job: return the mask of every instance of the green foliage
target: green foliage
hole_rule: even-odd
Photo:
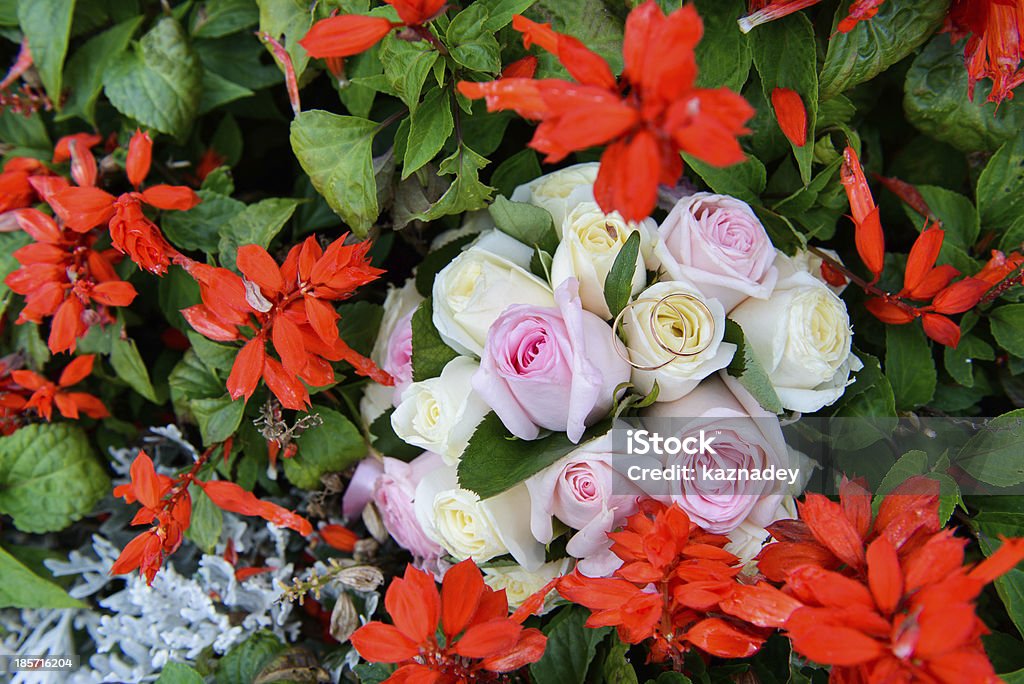
[[[257,675],[287,647],[271,632],[264,630],[260,630],[238,645],[234,647],[222,658],[218,662],[215,680],[217,684],[249,684],[256,680]]]
[[[169,662],[164,666],[160,675],[156,682],[158,684],[202,684],[205,680],[197,671],[186,665],[175,662]]]
[[[121,53],[127,49],[131,39],[142,23],[143,17],[134,17],[118,24],[92,38],[74,53],[68,62],[65,74],[68,81],[73,84],[58,120],[61,120],[77,116],[95,125],[95,113],[97,100],[103,88],[103,74]]]
[[[222,265],[233,270],[236,265],[235,258],[239,246],[252,244],[267,248],[273,239],[280,231],[291,217],[300,201],[292,199],[270,198],[247,206],[229,219],[219,230],[219,252]]]
[[[187,537],[206,553],[213,553],[214,548],[219,540],[223,526],[223,513],[205,493],[201,487],[194,485],[189,485],[189,491],[192,501],[191,523],[186,532]]]
[[[319,415],[323,424],[305,431],[297,440],[298,450],[296,456],[283,461],[285,474],[292,483],[303,489],[318,489],[321,485],[320,478],[325,474],[342,470],[355,463],[366,454],[366,445],[360,432],[348,418],[332,409],[314,404],[309,413]]]
[[[1000,487],[1006,487],[1024,482],[1024,464],[1018,456],[1020,443],[1024,438],[1024,409],[1019,409],[1004,414],[992,420],[963,446],[955,460],[956,465],[981,482]]]
[[[590,612],[580,606],[573,606],[560,611],[543,630],[548,638],[547,646],[542,659],[530,666],[530,675],[539,684],[583,684],[590,664],[594,658],[598,644],[610,633],[610,628],[591,629],[583,626]]]
[[[631,295],[633,277],[638,265],[640,235],[639,231],[633,231],[629,236],[619,251],[605,279],[604,286],[604,297],[613,318],[617,316],[628,303]]]
[[[439,376],[442,370],[447,363],[458,356],[457,352],[444,343],[432,322],[432,306],[431,301],[428,297],[417,309],[412,318],[412,355],[413,377],[415,381],[421,381],[433,377]]]
[[[984,498],[984,506],[973,519],[972,525],[978,533],[979,543],[983,552],[987,556],[995,552],[1001,544],[999,536],[1010,537],[1019,536],[1024,524],[1024,499],[1019,496],[993,496]],[[1010,571],[995,581],[995,587],[1019,633],[1024,636],[1024,571],[1018,568]]]
[[[978,180],[977,191],[978,207],[983,224],[988,229],[1005,230],[1015,221],[1024,216],[1024,129],[1016,137],[1004,144],[987,163]]]
[[[910,409],[928,403],[934,395],[937,379],[937,374],[929,343],[920,325],[912,324],[886,327],[886,343],[885,374],[891,384],[897,409]]]
[[[488,207],[488,211],[498,229],[525,244],[553,254],[558,245],[559,237],[549,212],[542,208],[527,203],[510,201],[503,196],[498,196]]]
[[[5,579],[0,586],[0,608],[78,608],[83,606],[82,602],[69,596],[60,586],[35,574],[7,551],[0,547],[0,574]]]
[[[75,0],[19,0],[17,14],[19,24],[30,45],[32,57],[46,92],[59,110],[62,93],[64,60],[68,50],[68,45],[75,6]]]
[[[747,342],[741,327],[729,318],[726,323],[725,341],[736,345],[736,351],[732,361],[726,369],[729,374],[737,379],[751,394],[763,408],[773,413],[781,413],[783,409],[782,403],[772,384],[764,367],[754,354]]]

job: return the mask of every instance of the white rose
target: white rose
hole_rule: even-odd
[[[570,196],[580,186],[592,186],[596,180],[600,164],[595,162],[570,166],[542,176],[516,188],[509,199],[516,202],[526,202],[546,209],[552,216],[556,229],[560,226],[572,205],[568,203]]]
[[[478,565],[508,552],[527,571],[534,572],[544,564],[545,548],[535,539],[530,530],[530,501],[528,492],[523,484],[483,501],[475,493],[458,487],[457,474],[455,467],[441,467],[427,474],[417,486],[414,501],[416,517],[425,534],[458,560],[473,559]]]
[[[393,406],[394,391],[392,387],[385,386],[371,381],[366,386],[360,400],[359,409],[364,424],[368,427],[380,416]]]
[[[640,234],[641,248],[633,275],[631,295],[642,291],[646,283],[646,268],[642,254],[650,252],[656,239],[656,223],[650,218],[638,223],[628,223],[616,212],[605,214],[593,199],[592,190],[588,187],[575,191],[570,197],[568,214],[560,225],[556,225],[560,235],[560,242],[554,254],[551,269],[552,285],[556,288],[564,281],[574,277],[579,281],[579,292],[584,308],[606,319],[612,318],[604,296],[605,280],[626,240],[636,231]]]
[[[441,337],[449,346],[463,354],[479,356],[483,350],[488,330],[497,317],[509,306],[516,304],[529,304],[548,307],[555,306],[553,292],[549,285],[528,271],[528,265],[533,249],[498,231],[489,231],[439,272],[434,281],[432,290],[433,322]]]
[[[822,282],[838,295],[844,291],[848,283],[844,280],[843,284],[836,286],[825,280],[822,270],[823,259],[813,252],[806,250],[800,250],[792,256],[787,256],[782,251],[777,251],[775,266],[778,271],[780,280],[787,278],[798,272],[806,272]],[[837,253],[830,249],[818,248],[823,252],[841,264],[841,260]]]
[[[655,284],[640,294],[635,305],[628,308],[622,318],[622,328],[631,361],[636,365],[648,368],[666,364],[654,370],[633,369],[632,381],[642,392],[650,392],[656,380],[659,387],[658,402],[673,401],[684,396],[695,388],[702,379],[729,365],[736,350],[735,344],[723,342],[725,330],[725,311],[717,300],[707,299],[693,286],[681,281],[670,281]],[[691,356],[676,356],[665,349],[686,353],[702,350]],[[669,295],[686,295],[671,297],[659,305],[658,301]]]
[[[851,371],[860,370],[864,364],[851,352],[852,332],[845,303],[829,287],[806,272],[799,271],[779,282],[770,300],[749,299],[729,314],[742,328],[754,354],[765,368],[774,387],[786,409],[807,413],[816,411],[841,397],[850,381]]]
[[[510,608],[518,608],[522,603],[552,580],[565,574],[569,571],[570,560],[566,558],[561,560],[544,564],[537,571],[529,572],[519,565],[505,565],[482,568],[485,583],[496,591],[505,590]],[[546,598],[541,614],[552,608],[551,604],[557,596],[557,592],[552,592]]]
[[[397,402],[405,388],[412,380],[411,345],[411,317],[424,299],[417,291],[414,278],[409,278],[401,288],[390,286],[383,306],[384,312],[375,342],[370,355],[372,360],[394,378],[393,402]]]
[[[411,384],[404,391],[400,402],[392,415],[392,426],[397,436],[408,443],[439,454],[448,465],[457,463],[476,427],[490,409],[472,388],[471,379],[480,365],[468,357],[456,357],[445,366],[440,376]]]
[[[495,228],[495,224],[487,208],[469,212],[464,215],[461,227],[444,231],[435,237],[430,244],[430,251],[436,250],[462,237],[487,232]]]

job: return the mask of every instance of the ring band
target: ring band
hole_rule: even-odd
[[[613,346],[618,356],[628,363],[635,369],[641,371],[657,371],[678,359],[699,355],[711,346],[714,326],[714,316],[707,304],[697,297],[687,293],[671,293],[659,299],[649,298],[640,298],[628,303],[614,319],[612,327]],[[681,310],[669,301],[674,298],[684,298],[703,308],[712,327],[712,334],[699,349],[689,352],[673,349],[667,345],[655,329],[655,321],[662,307],[667,306],[683,321],[683,345],[695,331],[690,331],[686,318]],[[624,314],[634,306],[643,303],[653,303],[648,322],[649,329],[657,345],[670,356],[665,362],[651,366],[639,365],[630,358],[628,348],[619,338],[618,334]]]

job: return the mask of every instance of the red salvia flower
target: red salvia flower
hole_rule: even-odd
[[[769,2],[762,0],[751,0],[749,9],[750,14],[740,19],[738,23],[742,32],[748,32],[758,25],[781,18],[800,10],[817,4],[822,0],[773,0]],[[837,31],[841,33],[848,33],[861,21],[869,20],[877,14],[879,8],[886,0],[855,0],[850,6],[847,15],[838,25]]]
[[[328,545],[337,550],[345,552],[350,552],[354,550],[359,538],[357,534],[351,530],[339,524],[328,524],[321,527],[318,531],[320,535]]]
[[[79,383],[91,374],[94,360],[94,355],[84,355],[75,358],[65,367],[56,383],[31,370],[13,370],[10,375],[14,382],[32,393],[24,404],[22,409],[35,409],[37,413],[48,421],[51,421],[54,404],[65,418],[78,419],[81,412],[95,419],[107,417],[109,413],[103,403],[96,396],[83,392],[72,392],[67,390]]]
[[[37,193],[30,179],[39,176],[45,176],[52,173],[43,163],[36,159],[24,157],[13,157],[4,164],[3,171],[0,175],[0,213],[22,208],[30,207],[36,199]]]
[[[61,228],[50,217],[35,209],[22,209],[15,212],[18,225],[36,241],[17,250],[13,255],[21,267],[6,277],[4,282],[15,292],[25,296],[26,302],[17,319],[18,323],[42,323],[44,317],[53,317],[48,342],[51,352],[56,353],[75,349],[77,339],[84,335],[92,324],[112,323],[114,319],[107,307],[129,305],[137,295],[134,286],[120,279],[112,264],[121,257],[113,249],[102,252],[91,249],[97,238],[95,233],[79,233]]]
[[[877,282],[884,267],[885,242],[879,215],[879,209],[875,204],[856,151],[848,145],[844,151],[844,162],[841,168],[841,179],[847,194],[855,227],[855,244],[861,259],[874,276]]]
[[[684,652],[695,647],[706,653],[728,658],[749,657],[756,652],[770,632],[758,625],[764,620],[758,614],[776,614],[777,606],[770,605],[768,597],[758,590],[741,594],[737,577],[741,571],[738,559],[723,548],[728,543],[728,537],[707,533],[692,522],[683,510],[674,504],[670,508],[652,499],[641,502],[641,511],[628,518],[624,530],[608,534],[614,543],[611,549],[624,563],[611,578],[590,578],[576,572],[563,578],[557,585],[560,595],[593,611],[587,622],[587,627],[616,626],[620,639],[631,644],[650,639],[652,659],[660,661],[670,658],[679,663]],[[772,594],[770,603],[777,603],[778,597]]]
[[[7,436],[16,431],[22,425],[22,414],[31,392],[20,385],[12,378],[12,372],[21,368],[24,361],[23,354],[16,353],[0,358],[0,435]]]
[[[471,559],[451,567],[444,576],[440,593],[430,575],[408,564],[403,578],[394,578],[385,595],[385,607],[394,624],[370,622],[352,633],[351,642],[361,656],[369,662],[399,663],[401,667],[385,681],[394,684],[402,682],[434,682],[452,684],[459,682],[498,680],[497,673],[510,672],[541,659],[546,645],[546,637],[537,629],[524,629],[520,623],[525,617],[518,610],[516,616],[509,617],[505,591],[495,591],[485,584],[480,571]],[[441,643],[436,634],[440,628],[445,640]]]
[[[393,22],[383,17],[359,15],[337,15],[317,22],[299,43],[313,58],[343,58],[362,53],[381,41],[392,29],[406,26],[425,31],[423,25],[438,16],[445,8],[446,0],[385,0],[399,14],[400,22]]]
[[[195,168],[195,178],[201,184],[212,171],[226,163],[226,158],[215,149],[209,146],[204,152]]]
[[[469,99],[485,98],[489,111],[514,110],[524,117],[541,121],[529,146],[547,155],[547,162],[558,162],[571,152],[607,144],[594,190],[596,199],[605,212],[617,211],[632,222],[647,217],[655,206],[658,184],[675,185],[682,171],[680,149],[716,166],[729,166],[746,158],[735,137],[749,132],[743,125],[755,112],[743,98],[728,89],[703,89],[695,87],[697,72],[694,50],[704,30],[696,9],[690,4],[667,16],[650,0],[631,11],[626,23],[623,51],[625,69],[617,81],[605,60],[571,36],[555,33],[549,25],[536,23],[518,15],[513,18],[513,27],[523,34],[526,47],[535,44],[555,55],[576,81],[504,77],[487,83],[459,82],[459,91]]]
[[[334,373],[329,361],[347,361],[361,374],[384,384],[392,384],[392,379],[371,361],[351,349],[340,337],[337,325],[339,315],[329,302],[347,298],[359,287],[376,279],[383,271],[370,266],[367,256],[369,241],[345,246],[345,235],[323,250],[313,235],[293,247],[280,267],[262,246],[248,245],[239,248],[237,262],[244,279],[228,270],[191,262],[186,267],[199,283],[203,303],[186,309],[182,313],[195,330],[210,339],[228,341],[245,339],[239,328],[248,327],[257,332],[245,342],[226,381],[231,398],[250,398],[261,378],[285,408],[301,410],[309,404],[309,394],[301,380],[315,387],[334,383]],[[267,354],[266,345],[272,343],[280,361]]]
[[[964,55],[969,78],[968,87],[969,97],[973,100],[975,87],[978,81],[989,77],[994,85],[987,100],[998,103],[1013,97],[1013,90],[1024,82],[1024,67],[1020,64],[1024,58],[1024,5],[1018,0],[954,0],[947,19],[946,30],[951,31],[953,41],[969,35],[965,46]]]
[[[803,147],[807,141],[807,116],[806,109],[800,96],[796,91],[786,88],[775,88],[771,95],[772,105],[779,125],[784,134],[791,143],[798,147]]]
[[[305,536],[312,534],[312,526],[308,520],[276,504],[258,499],[255,495],[234,483],[226,481],[195,481],[218,507],[226,511],[263,518],[280,527],[291,529]]]

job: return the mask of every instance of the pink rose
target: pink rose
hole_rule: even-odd
[[[377,481],[383,471],[383,465],[378,458],[370,456],[362,460],[357,466],[342,498],[342,515],[348,519],[353,519],[360,515],[367,504],[372,498]]]
[[[411,318],[424,299],[416,290],[414,278],[410,278],[400,287],[390,287],[383,305],[384,311],[373,348],[370,355],[372,360],[393,377],[395,381],[391,396],[392,404],[397,405],[405,388],[412,382],[412,335]]]
[[[473,387],[513,434],[522,439],[537,439],[541,429],[565,432],[573,442],[578,442],[587,426],[607,415],[613,404],[615,388],[630,378],[630,367],[614,350],[610,326],[593,313],[583,310],[576,280],[570,277],[555,292],[556,308],[517,304],[506,309],[489,328],[480,366],[472,380]]]
[[[736,381],[723,372],[707,379],[693,392],[674,402],[655,403],[644,416],[668,419],[681,426],[670,435],[659,433],[664,437],[697,437],[702,429],[714,438],[711,447],[716,453],[665,455],[665,466],[670,467],[675,465],[693,468],[691,479],[674,481],[670,493],[659,490],[656,497],[666,503],[677,502],[697,524],[711,532],[721,534],[730,532],[753,515],[760,524],[765,512],[774,510],[788,490],[788,482],[773,480],[743,480],[734,478],[718,481],[703,476],[705,470],[729,469],[764,470],[770,466],[777,468],[799,468],[800,462],[790,457],[777,416],[762,409],[755,399]],[[664,428],[664,423],[651,429]]]
[[[445,465],[440,456],[430,452],[426,452],[409,463],[387,457],[383,458],[383,473],[377,481],[373,497],[385,526],[397,543],[419,559],[436,559],[443,553],[442,548],[425,534],[416,517],[414,507],[414,496],[418,482],[432,471]]]
[[[686,280],[694,283],[706,296],[719,300],[727,312],[749,296],[765,300],[771,293],[777,279],[777,271],[773,264],[776,252],[762,224],[747,204],[732,197],[701,192],[682,199],[675,206],[658,229],[661,238],[655,246],[654,258],[673,280]]]
[[[412,326],[411,319],[416,310],[412,310],[398,320],[386,344],[382,368],[395,379],[395,388],[394,395],[396,405],[402,391],[413,381],[412,360]]]
[[[572,556],[580,559],[579,570],[588,576],[609,576],[620,564],[619,558],[610,552],[611,541],[606,534],[621,526],[627,517],[637,511],[637,500],[645,492],[612,466],[613,451],[611,432],[604,436],[586,443],[567,456],[526,481],[531,500],[531,530],[539,542],[548,543],[555,537],[552,516],[576,531],[569,541],[566,550]]]

